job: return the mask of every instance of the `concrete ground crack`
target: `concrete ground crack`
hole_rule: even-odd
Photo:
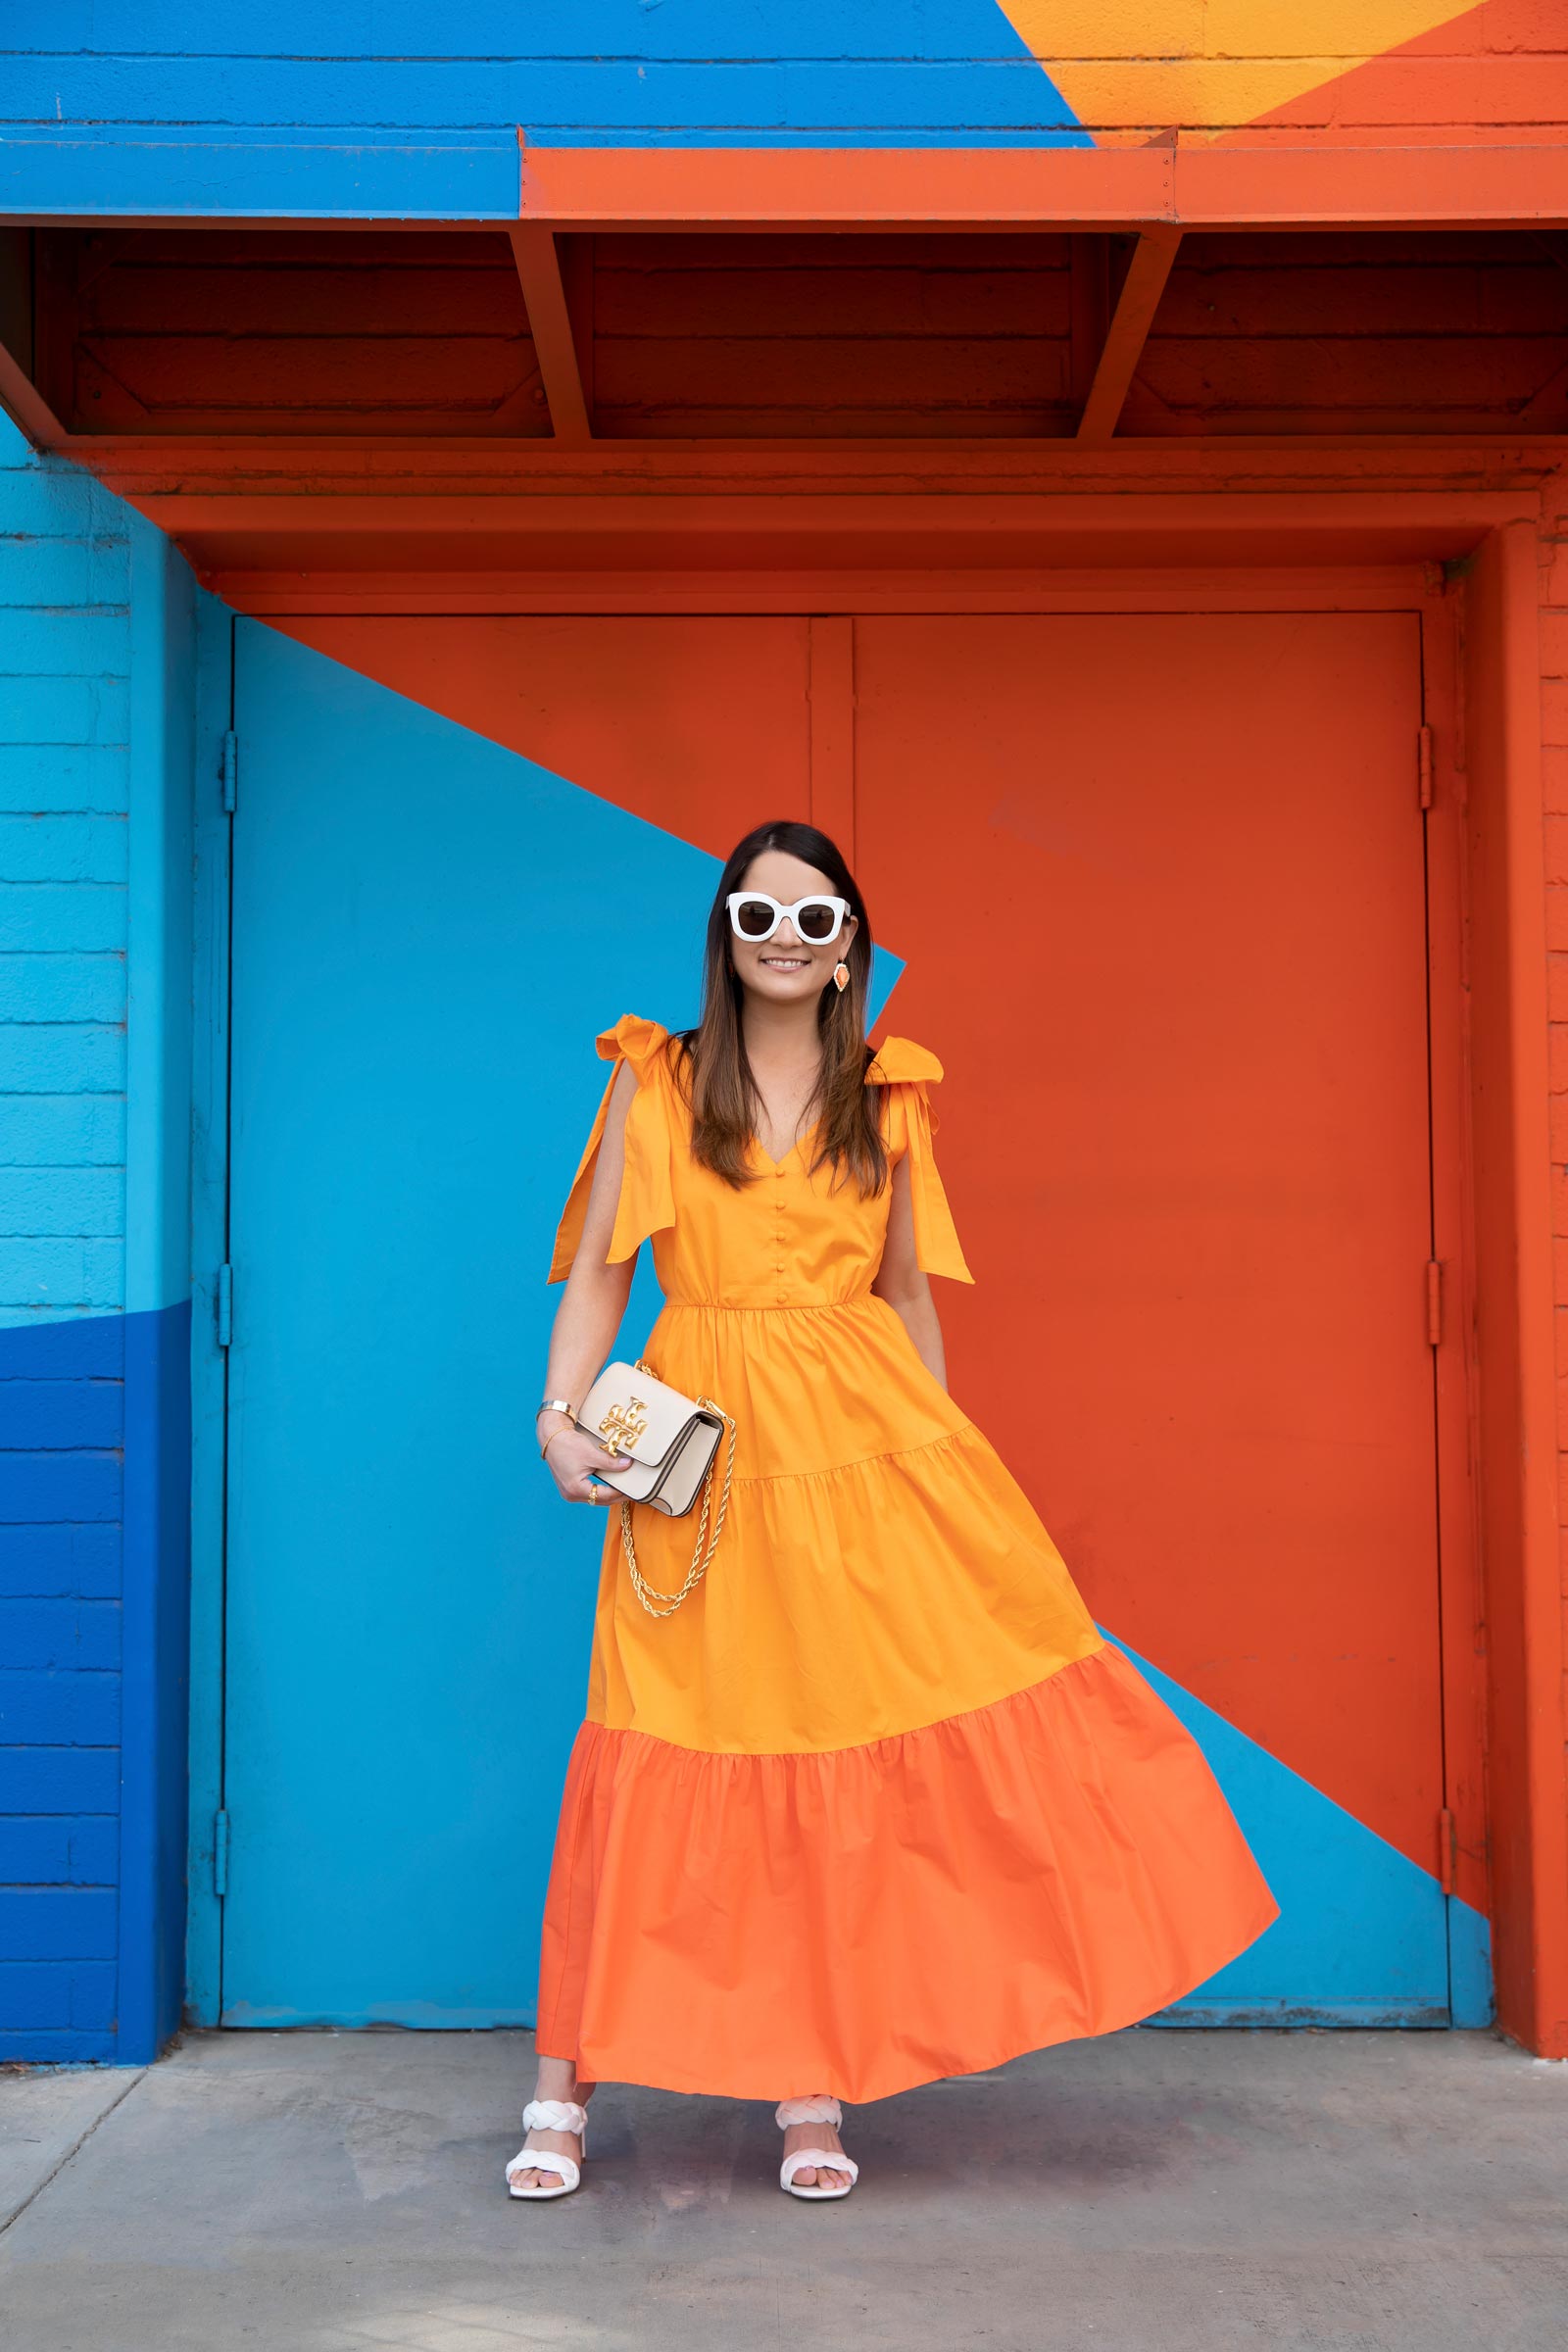
[[[66,2150],[52,2169],[0,2222],[0,2236],[4,2234],[59,2176],[86,2142],[143,2080],[149,2070],[145,2067],[134,2071],[132,2079],[113,2101],[98,2113]]]

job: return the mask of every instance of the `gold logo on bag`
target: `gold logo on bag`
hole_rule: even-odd
[[[626,1405],[614,1404],[600,1425],[600,1434],[613,1450],[629,1451],[644,1435],[647,1428],[647,1408],[644,1400],[632,1396]]]

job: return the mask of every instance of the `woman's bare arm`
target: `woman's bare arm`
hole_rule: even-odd
[[[908,1159],[906,1153],[894,1166],[888,1230],[881,1264],[870,1288],[900,1314],[924,1364],[945,1389],[947,1385],[944,1344],[939,1318],[928,1278],[916,1261]]]
[[[623,1061],[612,1093],[578,1247],[553,1323],[543,1394],[566,1397],[576,1409],[608,1357],[627,1302],[637,1257],[607,1265],[606,1254],[612,1237],[624,1165],[624,1133],[627,1114],[638,1084],[631,1063]],[[574,1427],[568,1414],[550,1412],[538,1415],[538,1444],[549,1446],[545,1458],[564,1496],[576,1501],[612,1500],[612,1490],[589,1485],[588,1471],[626,1467],[630,1456],[609,1452]]]

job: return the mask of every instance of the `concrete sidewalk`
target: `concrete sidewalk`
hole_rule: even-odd
[[[1568,2339],[1568,2067],[1539,2063],[1486,2034],[1207,2034],[1139,2029],[850,2112],[845,2138],[864,2167],[859,2189],[841,2205],[802,2205],[776,2189],[779,2137],[766,2107],[605,2086],[596,2099],[583,2190],[548,2207],[508,2201],[501,2180],[532,2072],[524,2034],[195,2033],[148,2071],[0,2076],[0,2335],[11,2352],[509,2352],[515,2347],[593,2347],[595,2352],[749,2352],[754,2345],[829,2352],[978,2345],[994,2352],[1553,2352]]]

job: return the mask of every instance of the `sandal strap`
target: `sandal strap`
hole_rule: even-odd
[[[781,2186],[788,2188],[801,2171],[808,2169],[822,2170],[847,2174],[853,2183],[858,2178],[858,2165],[844,2153],[808,2148],[797,2151],[784,2159],[780,2174]]]
[[[549,2151],[523,2148],[506,2166],[506,2179],[509,2184],[516,2173],[531,2170],[555,2174],[562,2180],[568,2191],[576,2187],[581,2178],[580,2166],[570,2157]]]
[[[781,2130],[808,2123],[827,2123],[838,2129],[842,2121],[842,2110],[837,2097],[825,2094],[779,2102],[775,2110],[775,2122]]]
[[[525,2131],[544,2129],[582,2134],[587,2121],[585,2108],[577,2102],[534,2099],[528,2102],[523,2112],[522,2122]]]

